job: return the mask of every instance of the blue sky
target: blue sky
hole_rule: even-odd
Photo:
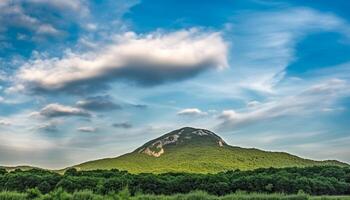
[[[0,165],[12,165],[27,164],[51,168],[59,168],[85,161],[105,157],[113,157],[131,151],[147,141],[169,131],[186,126],[206,128],[216,132],[232,145],[275,151],[284,151],[304,157],[318,160],[333,159],[350,162],[350,132],[350,21],[350,4],[347,0],[293,1],[249,0],[217,1],[134,0],[130,1],[98,0],[2,0],[0,7]]]

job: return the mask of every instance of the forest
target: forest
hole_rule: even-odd
[[[109,170],[79,171],[73,168],[66,170],[64,174],[39,169],[6,171],[5,169],[0,169],[0,191],[24,193],[30,191],[34,191],[41,194],[46,194],[59,191],[65,192],[70,194],[81,191],[89,191],[94,194],[99,195],[106,195],[123,192],[126,189],[131,196],[139,194],[162,195],[186,194],[195,191],[202,191],[210,195],[223,196],[239,192],[272,194],[272,193],[295,194],[299,193],[314,195],[350,195],[350,168],[331,166],[314,166],[316,167],[296,168],[270,168],[247,171],[234,170],[213,174],[166,173],[162,174],[133,174],[115,169]]]

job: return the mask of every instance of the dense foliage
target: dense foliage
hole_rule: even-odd
[[[144,194],[167,195],[182,193],[188,193],[192,191],[199,190],[204,191],[210,194],[222,196],[240,191],[266,193],[278,193],[295,194],[301,191],[314,195],[339,195],[350,194],[350,168],[345,168],[333,166],[317,166],[305,168],[286,168],[278,169],[272,168],[249,171],[230,171],[214,174],[199,174],[177,173],[153,174],[131,174],[125,171],[111,170],[78,171],[74,169],[68,169],[63,176],[53,172],[36,169],[25,171],[17,170],[10,172],[4,170],[0,170],[0,191],[11,191],[24,192],[35,188],[41,193],[46,194],[59,189],[71,193],[78,191],[89,190],[96,194],[105,195],[112,193],[118,193],[127,187],[132,195],[140,193]]]

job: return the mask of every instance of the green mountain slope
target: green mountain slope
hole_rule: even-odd
[[[315,161],[294,156],[287,153],[277,152],[269,152],[256,149],[250,149],[231,146],[227,144],[216,134],[208,130],[186,127],[181,129],[173,131],[145,144],[133,152],[114,158],[110,158],[87,162],[74,166],[76,168],[80,170],[107,169],[116,168],[122,170],[126,170],[132,173],[137,173],[150,172],[154,173],[175,172],[212,173],[228,170],[232,170],[236,169],[245,170],[260,168],[275,167],[293,167],[291,166],[302,167],[316,165],[337,165],[346,166],[347,164],[336,161]]]

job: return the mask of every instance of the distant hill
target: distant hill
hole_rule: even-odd
[[[223,139],[209,130],[186,127],[171,132],[153,140],[148,142],[134,151],[115,158],[108,158],[99,160],[91,161],[74,166],[72,166],[80,170],[107,169],[116,168],[122,170],[126,170],[132,173],[137,173],[150,172],[154,173],[175,172],[213,173],[228,170],[236,170],[234,169],[247,170],[261,168],[275,167],[279,168],[286,167],[302,167],[318,165],[327,165],[350,166],[338,161],[316,161],[308,159],[304,159],[284,152],[270,152],[257,149],[251,149],[232,146],[228,145]]]
[[[19,169],[23,171],[34,169],[41,169],[37,167],[22,165],[24,166],[0,166],[0,169],[6,169],[8,171],[15,171],[13,170]]]

